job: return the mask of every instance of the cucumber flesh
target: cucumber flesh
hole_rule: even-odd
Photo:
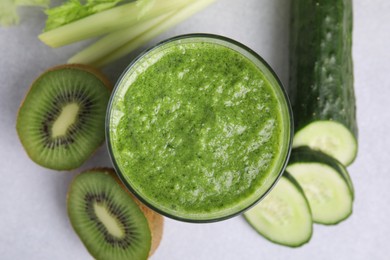
[[[264,199],[251,209],[244,213],[245,218],[258,233],[267,239],[275,243],[291,247],[297,247],[306,243],[310,240],[312,233],[312,218],[309,204],[297,182],[286,172],[273,189]]]
[[[357,153],[357,143],[355,138],[348,128],[338,122],[332,121],[315,121],[298,131],[295,135],[293,142],[293,147],[307,146],[312,149],[321,151],[335,158],[344,165],[348,165],[352,163]]]
[[[329,225],[336,224],[349,217],[352,213],[353,201],[353,190],[352,183],[346,170],[342,171],[319,160],[318,162],[296,162],[291,164],[287,167],[287,171],[292,175],[302,188],[309,202],[314,222],[316,223]]]

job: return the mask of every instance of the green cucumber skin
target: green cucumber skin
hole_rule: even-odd
[[[353,199],[354,199],[354,189],[352,181],[347,170],[345,166],[334,158],[322,152],[315,150],[313,150],[308,147],[300,147],[292,149],[289,161],[289,165],[296,163],[321,163],[327,165],[332,168],[339,173],[342,178],[347,182]]]
[[[289,95],[294,115],[295,133],[314,121],[325,120],[337,121],[342,124],[357,138],[356,106],[355,102],[352,53],[352,30],[353,26],[352,7],[352,0],[292,0],[291,9],[290,52],[290,66]]]
[[[272,242],[279,245],[286,246],[291,248],[295,248],[300,247],[306,244],[311,240],[313,233],[313,225],[311,225],[310,235],[306,241],[302,241],[302,243],[293,245],[289,244],[284,244],[274,240],[271,237],[267,236],[259,231],[256,227],[256,226],[252,224],[250,220],[246,216],[244,213],[243,215],[245,219],[252,227],[255,231],[263,237]],[[290,182],[294,185],[304,198],[306,202],[308,208],[311,214],[311,208],[310,210],[309,202],[305,195],[303,190],[299,184],[293,177],[292,175],[285,171],[283,174],[282,178],[284,177]]]

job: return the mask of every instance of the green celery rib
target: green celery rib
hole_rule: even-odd
[[[183,21],[189,17],[205,8],[217,0],[197,0],[197,1],[182,8],[173,14],[168,17],[163,21],[127,43],[113,52],[96,62],[91,64],[97,67],[101,67],[106,65],[126,55],[136,49],[165,31]]]
[[[158,17],[135,25],[129,28],[120,30],[109,34],[91,45],[82,50],[68,60],[68,63],[92,64],[107,55],[114,51],[151,28],[157,25],[164,20],[169,16],[173,14],[171,11],[170,13],[159,16]]]
[[[98,36],[132,26],[132,25],[146,21],[177,9],[194,2],[195,0],[156,0],[155,4],[145,13],[140,16],[139,14],[143,11],[142,6],[137,5],[137,1],[136,1],[97,13],[76,21],[43,33],[38,36],[41,41],[52,47],[58,47]]]

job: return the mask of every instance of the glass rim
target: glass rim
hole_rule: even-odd
[[[162,215],[179,221],[191,223],[211,223],[221,221],[232,218],[241,214],[254,206],[269,194],[283,174],[287,165],[291,153],[294,127],[293,115],[291,105],[286,91],[282,83],[277,75],[270,65],[258,54],[250,48],[243,44],[230,38],[221,35],[202,33],[193,33],[189,34],[180,35],[163,40],[142,52],[134,59],[128,65],[121,74],[116,83],[110,97],[106,112],[105,125],[105,130],[106,144],[111,162],[117,175],[125,187],[139,200],[148,207],[153,210]],[[280,171],[265,192],[258,196],[253,202],[241,209],[219,217],[195,219],[195,218],[184,217],[172,214],[161,209],[150,203],[132,187],[123,175],[115,158],[110,137],[110,122],[111,114],[114,102],[114,98],[124,78],[135,65],[147,55],[151,52],[166,44],[177,41],[190,38],[204,38],[213,39],[229,43],[247,52],[262,64],[268,71],[276,82],[278,86],[273,86],[272,89],[279,89],[284,101],[280,102],[282,107],[284,102],[285,103],[288,119],[290,124],[288,136],[288,142],[286,145],[286,155],[284,159],[280,161],[281,168]],[[239,53],[249,59],[246,55],[239,51]],[[260,69],[258,65],[254,65]]]

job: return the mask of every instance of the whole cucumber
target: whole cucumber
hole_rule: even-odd
[[[315,150],[319,150],[336,158],[345,165],[350,165],[357,155],[357,130],[355,96],[353,82],[352,39],[353,18],[352,13],[352,0],[292,0],[291,13],[290,60],[290,71],[289,94],[294,114],[295,134],[293,147],[308,146]]]

